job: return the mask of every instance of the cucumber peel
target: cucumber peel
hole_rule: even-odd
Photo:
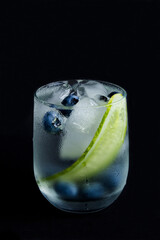
[[[43,183],[52,184],[57,181],[78,182],[84,181],[84,179],[88,179],[94,176],[112,164],[117,156],[125,138],[127,127],[127,115],[126,98],[121,95],[123,94],[117,93],[112,96],[106,106],[106,111],[96,132],[92,140],[89,145],[79,159],[69,167],[66,169],[53,175],[44,178],[39,180],[39,184]]]

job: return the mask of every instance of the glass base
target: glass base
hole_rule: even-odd
[[[106,208],[112,204],[119,196],[121,193],[121,191],[113,195],[108,196],[105,198],[99,200],[89,201],[80,201],[82,202],[74,201],[70,201],[64,200],[57,198],[53,201],[46,196],[46,195],[42,193],[47,200],[55,207],[60,210],[67,212],[81,214],[92,213],[100,211]]]

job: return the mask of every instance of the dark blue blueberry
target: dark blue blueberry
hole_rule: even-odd
[[[63,101],[61,103],[65,106],[73,106],[79,101],[79,97],[73,94],[70,94],[70,95],[63,99]]]
[[[54,188],[57,194],[61,197],[67,199],[76,198],[78,193],[78,189],[76,185],[72,183],[64,182],[56,182],[54,186]]]
[[[105,185],[108,191],[111,192],[116,191],[116,189],[118,189],[121,185],[122,178],[122,174],[119,173],[121,172],[115,171],[117,172],[109,173],[108,173],[106,178],[105,181]]]
[[[44,114],[43,122],[44,128],[47,132],[56,133],[57,133],[62,130],[62,125],[63,121],[64,121],[62,116],[56,111],[49,111],[51,112],[46,112],[45,116]]]
[[[119,93],[115,91],[114,91],[108,94],[109,99],[110,98],[115,94]]]
[[[99,183],[91,183],[93,184],[89,184],[84,187],[82,191],[83,196],[88,199],[98,199],[103,198],[105,194],[105,190],[103,186]]]

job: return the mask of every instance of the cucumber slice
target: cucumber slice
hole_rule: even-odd
[[[52,184],[57,181],[80,182],[87,178],[94,176],[109,166],[115,159],[124,141],[125,136],[127,127],[127,115],[126,98],[121,96],[123,95],[118,93],[113,95],[109,101],[106,107],[107,107],[106,111],[98,128],[91,142],[85,151],[82,155],[76,162],[66,169],[58,173],[48,177],[41,179],[39,183],[43,183]]]

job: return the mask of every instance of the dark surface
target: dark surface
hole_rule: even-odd
[[[160,144],[159,137],[160,133],[159,120],[159,85],[160,73],[159,69],[160,63],[160,4],[155,1],[116,1],[112,2],[94,1],[51,1],[37,1],[5,2],[5,6],[1,7],[0,34],[0,77],[1,81],[0,94],[1,105],[0,116],[1,158],[1,178],[0,231],[0,239],[47,240],[53,239],[58,240],[64,239],[68,240],[91,239],[151,239],[156,240],[160,239],[160,221],[159,150]],[[106,80],[118,84],[126,89],[128,96],[129,129],[130,139],[130,170],[127,184],[123,192],[117,201],[107,209],[101,212],[87,215],[79,215],[62,212],[54,208],[40,193],[34,179],[32,153],[32,129],[33,93],[38,87],[46,83],[62,79],[73,79],[76,78],[85,78]]]

